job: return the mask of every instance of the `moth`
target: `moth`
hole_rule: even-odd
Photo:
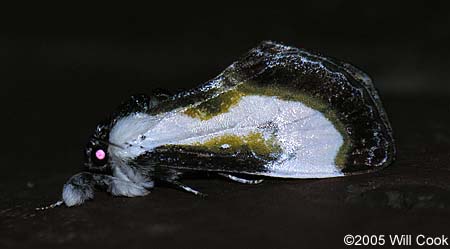
[[[94,190],[103,189],[115,196],[135,197],[147,195],[151,189],[161,184],[168,184],[196,195],[202,195],[200,192],[182,183],[183,175],[198,172],[209,172],[241,183],[256,184],[263,180],[246,179],[250,177],[313,178],[337,177],[374,171],[389,165],[395,158],[395,147],[391,126],[371,79],[364,73],[352,65],[308,51],[273,42],[266,41],[251,50],[213,79],[193,89],[172,95],[160,92],[133,96],[126,102],[106,121],[97,126],[85,149],[85,171],[72,176],[63,187],[61,204],[69,206],[79,205],[94,197]]]

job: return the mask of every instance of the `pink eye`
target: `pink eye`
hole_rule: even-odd
[[[96,158],[99,160],[103,160],[105,158],[106,154],[104,150],[100,149],[96,151],[95,154]]]

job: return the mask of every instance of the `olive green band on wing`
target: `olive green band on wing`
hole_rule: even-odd
[[[193,89],[175,95],[162,102],[150,110],[149,114],[157,114],[182,108],[186,115],[206,121],[213,117],[227,112],[238,104],[244,96],[276,96],[280,99],[299,102],[323,114],[334,126],[337,131],[342,135],[344,142],[337,152],[335,163],[344,174],[354,174],[368,172],[382,168],[390,164],[395,158],[395,145],[391,126],[371,79],[363,72],[350,64],[306,50],[268,41],[262,43],[251,50],[213,79]]]
[[[242,97],[251,95],[264,96],[273,96],[282,100],[299,102],[309,107],[322,113],[335,127],[343,137],[344,141],[338,152],[334,163],[340,168],[344,168],[346,160],[346,155],[351,148],[351,141],[345,130],[344,125],[339,120],[334,110],[324,102],[320,100],[296,90],[281,86],[258,86],[249,82],[242,82],[234,88],[224,92],[197,105],[188,108],[183,112],[187,115],[194,118],[198,118],[202,120],[208,120],[214,117],[229,111],[229,109],[238,104]]]

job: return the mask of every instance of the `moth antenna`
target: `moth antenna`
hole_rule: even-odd
[[[108,141],[103,140],[99,141],[105,144],[109,145],[122,149],[123,149],[125,148],[119,145]]]
[[[47,206],[36,208],[35,209],[35,210],[40,211],[51,209],[61,205],[64,203],[62,200],[60,200],[56,202]]]
[[[117,147],[121,149],[124,149],[124,147],[110,142],[108,142],[109,145]]]

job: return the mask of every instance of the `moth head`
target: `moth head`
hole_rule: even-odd
[[[110,167],[108,151],[110,144],[108,141],[109,137],[109,130],[108,126],[102,125],[98,125],[94,133],[89,140],[86,146],[85,151],[85,165],[89,171],[102,172],[107,171]]]

